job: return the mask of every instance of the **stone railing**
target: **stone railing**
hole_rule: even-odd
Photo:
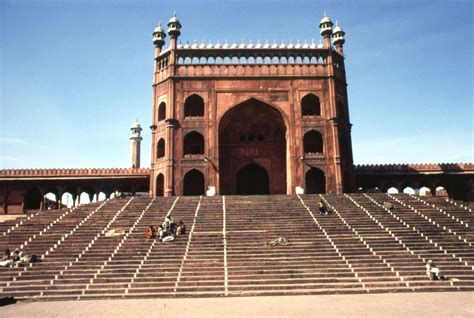
[[[150,168],[80,168],[78,169],[8,169],[0,170],[0,178],[23,177],[68,177],[75,176],[73,177],[98,176],[148,176],[150,172]]]
[[[440,164],[397,164],[363,165],[355,165],[354,168],[356,173],[388,173],[386,174],[395,173],[426,173],[430,172],[435,173],[463,173],[474,174],[474,163],[442,163]]]

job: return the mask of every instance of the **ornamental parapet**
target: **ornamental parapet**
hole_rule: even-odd
[[[175,58],[175,76],[189,77],[202,76],[319,76],[334,76],[344,79],[343,64],[343,57],[331,48],[325,48],[321,45],[310,44],[272,44],[267,43],[263,45],[259,43],[239,44],[203,44],[199,45],[195,44],[180,45],[174,50]],[[156,58],[157,68],[155,75],[155,83],[162,81],[172,74],[170,68],[171,60],[171,51],[168,47]],[[328,67],[328,55],[331,55],[333,64],[332,73]]]
[[[355,165],[354,170],[356,174],[406,174],[429,173],[461,174],[474,174],[474,163],[442,163],[438,164],[429,163],[427,164],[385,164],[363,165]]]

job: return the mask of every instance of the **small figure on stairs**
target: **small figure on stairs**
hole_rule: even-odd
[[[386,202],[383,202],[383,208],[384,208],[391,211],[392,209],[393,211],[394,207],[392,203],[388,202],[384,201]]]
[[[11,258],[11,253],[9,249],[7,248],[4,253],[4,257],[3,255],[1,262],[0,260],[0,266],[5,267],[10,266],[13,262]]]
[[[289,240],[287,238],[283,237],[278,237],[278,238],[271,241],[265,243],[265,247],[266,247],[285,246],[290,244]]]
[[[431,280],[441,280],[442,278],[441,274],[440,276],[440,271],[438,267],[431,261],[433,260],[429,260],[426,265],[426,271],[427,275],[430,279]]]
[[[178,225],[176,229],[176,236],[183,235],[187,234],[186,233],[186,228],[183,222],[183,221],[180,220],[178,223]]]
[[[147,228],[146,233],[146,237],[149,239],[154,239],[156,236],[156,231],[154,227],[152,226],[154,225],[151,225]]]
[[[327,214],[325,215],[329,214],[328,208],[327,207],[323,201],[324,200],[320,200],[318,205],[319,209],[319,213],[322,214]]]

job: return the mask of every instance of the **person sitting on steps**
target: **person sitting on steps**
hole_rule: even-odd
[[[325,215],[329,214],[328,209],[324,202],[322,201],[324,200],[320,200],[318,205],[319,209],[319,213],[322,214],[327,214]]]
[[[440,271],[438,267],[431,261],[433,260],[429,260],[426,265],[426,273],[430,280],[441,280],[442,278],[441,274],[440,276]]]
[[[180,220],[178,223],[178,225],[176,229],[176,236],[183,235],[187,234],[186,233],[186,228],[183,222],[183,221]]]
[[[5,267],[10,266],[13,262],[11,258],[11,253],[9,249],[7,248],[4,253],[4,257],[3,255],[1,262],[0,260],[0,266]]]
[[[154,239],[156,236],[156,229],[152,226],[154,225],[150,225],[147,229],[146,232],[146,237],[149,239]]]
[[[170,232],[174,223],[173,219],[171,215],[167,215],[169,216],[166,216],[164,221],[162,225],[165,231],[166,231]]]

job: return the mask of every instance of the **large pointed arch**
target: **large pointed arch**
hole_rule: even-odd
[[[269,194],[285,194],[287,190],[286,183],[286,173],[287,169],[286,154],[287,149],[286,138],[287,127],[285,117],[278,108],[254,98],[251,98],[229,109],[221,118],[219,122],[219,160],[220,194],[237,194],[237,186],[236,179],[239,168],[252,163],[260,165],[268,172],[270,181],[269,188]]]

